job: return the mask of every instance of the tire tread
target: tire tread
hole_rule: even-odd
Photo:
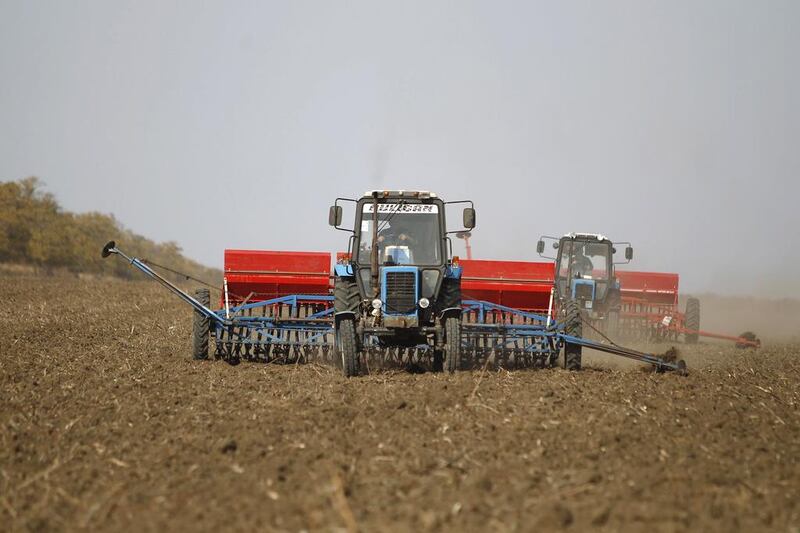
[[[210,319],[196,310],[193,313],[192,344],[192,358],[195,360],[205,360],[209,358]],[[195,290],[194,296],[197,301],[207,307],[210,307],[210,292],[208,288],[200,288]]]

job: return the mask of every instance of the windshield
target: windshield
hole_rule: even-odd
[[[579,277],[585,279],[603,280],[608,279],[608,270],[610,247],[607,243],[590,243],[575,241],[563,241],[559,249],[559,278]]]
[[[433,204],[398,204],[378,204],[378,262],[382,265],[432,265],[441,263],[441,245],[438,206]],[[371,253],[373,226],[373,204],[369,203],[363,205],[358,260],[359,264],[370,264]]]

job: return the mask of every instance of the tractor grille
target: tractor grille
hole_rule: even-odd
[[[575,288],[575,299],[590,300],[592,299],[593,286],[589,284],[578,284]]]
[[[385,278],[386,312],[392,314],[411,314],[415,312],[416,308],[416,273],[407,271],[395,272],[386,272]]]

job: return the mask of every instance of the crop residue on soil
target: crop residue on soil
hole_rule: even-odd
[[[716,344],[680,348],[692,372],[688,377],[642,373],[635,366],[594,364],[578,374],[561,370],[465,372],[453,376],[386,372],[348,381],[328,367],[243,364],[235,368],[220,362],[194,362],[188,359],[190,310],[150,282],[82,281],[61,278],[6,277],[0,283],[0,522],[13,529],[161,530],[165,529],[376,530],[547,530],[601,528],[609,531],[740,530],[780,530],[800,527],[800,410],[798,346],[772,346],[754,353]]]

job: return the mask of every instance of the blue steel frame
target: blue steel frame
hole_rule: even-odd
[[[465,314],[477,313],[478,322],[466,322],[462,324],[462,347],[484,351],[512,349],[543,357],[555,358],[566,343],[617,355],[653,365],[659,371],[672,370],[684,372],[686,367],[682,362],[672,363],[654,355],[565,334],[562,325],[551,318],[550,326],[546,326],[548,317],[489,302],[476,300],[464,300],[462,306]],[[238,316],[222,321],[225,310],[216,311],[216,339],[221,338],[221,333],[226,330],[238,338],[237,342],[250,345],[267,344],[298,346],[333,346],[333,306],[304,318],[293,319],[289,322],[280,318],[260,316]],[[279,304],[290,305],[290,314],[296,315],[297,306],[307,303],[333,302],[333,296],[305,295],[293,295],[230,308],[232,315],[247,310]],[[504,321],[499,323],[485,322],[490,313],[504,314]],[[250,338],[253,333],[262,334],[261,340]],[[235,333],[236,327],[245,327],[245,333]],[[514,323],[514,319],[527,321],[523,323]],[[479,339],[482,345],[474,344]],[[293,332],[296,339],[290,339]]]
[[[462,304],[464,316],[476,318],[475,322],[467,321],[462,323],[462,347],[481,351],[504,350],[516,350],[543,357],[555,358],[562,344],[558,331],[558,324],[551,320],[550,327],[547,326],[547,317],[539,314],[522,311],[514,308],[479,300],[464,300]],[[498,323],[486,322],[489,314],[502,317],[502,322]]]
[[[226,320],[226,309],[216,310],[215,315],[219,318],[214,323],[212,330],[216,342],[235,342],[243,345],[258,346],[276,345],[287,346],[332,346],[332,341],[327,338],[333,334],[333,296],[311,295],[290,295],[282,297],[236,306],[229,309],[230,318]],[[290,317],[282,317],[255,315],[239,315],[241,313],[277,305],[288,306]],[[299,307],[304,304],[322,304],[329,305],[326,309],[304,317],[298,317]]]

